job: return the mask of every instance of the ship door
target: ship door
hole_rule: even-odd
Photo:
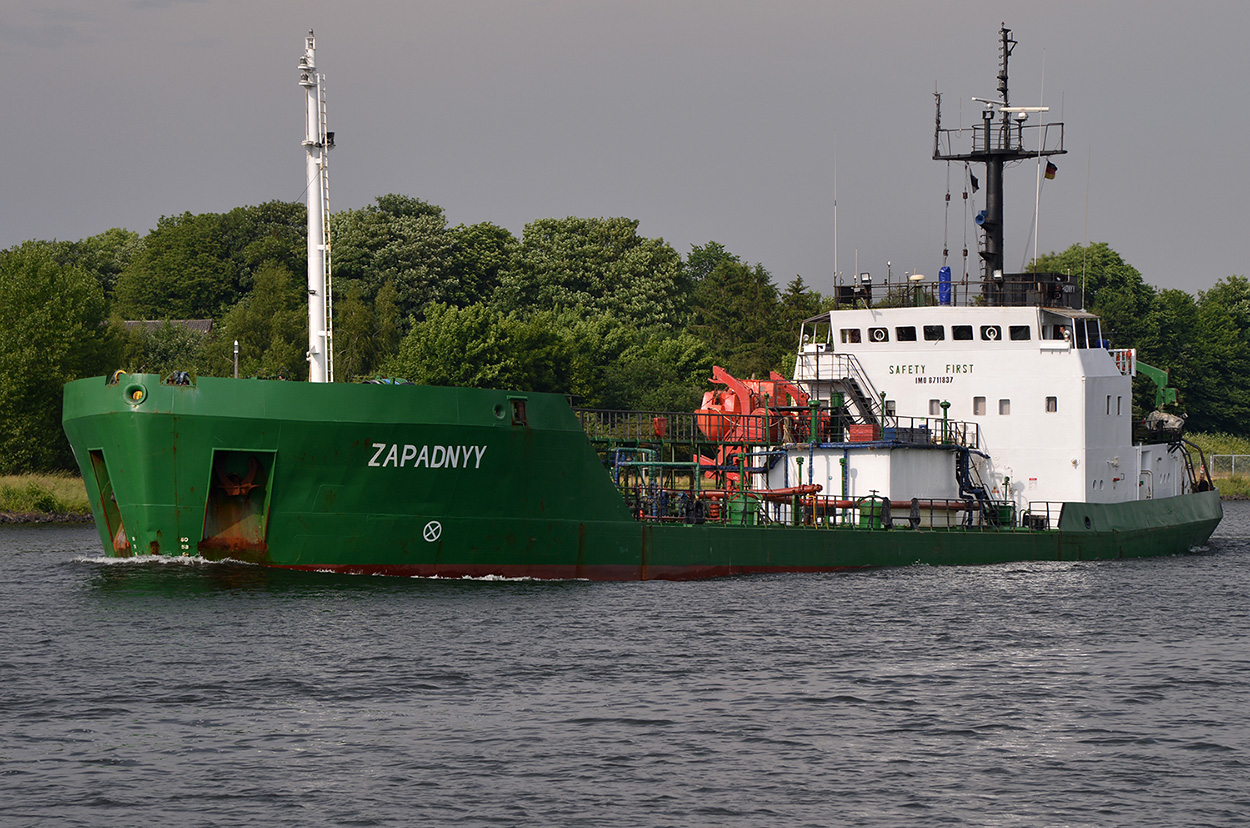
[[[108,535],[108,543],[117,556],[128,556],[132,554],[130,544],[124,528],[116,501],[113,488],[104,459],[102,450],[90,450],[89,454],[97,488],[100,504],[100,509]]]
[[[213,455],[203,526],[203,536],[198,545],[199,551],[217,552],[243,560],[256,561],[267,552],[266,538],[275,452],[269,451],[215,449]]]

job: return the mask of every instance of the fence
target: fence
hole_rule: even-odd
[[[1212,478],[1228,478],[1240,475],[1250,475],[1250,455],[1244,454],[1225,454],[1221,455],[1213,454],[1208,457],[1209,471]]]

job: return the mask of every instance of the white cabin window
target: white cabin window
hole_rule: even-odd
[[[1116,400],[1116,413],[1119,417],[1122,413],[1122,397],[1117,395]]]
[[[1010,406],[1011,404],[1009,399],[1000,399],[998,404],[999,414],[1002,415],[1010,415]]]
[[[940,325],[926,325],[922,327],[925,341],[941,341],[945,339],[945,333],[944,326]]]
[[[1013,325],[1009,327],[1010,339],[1014,341],[1028,341],[1031,337],[1031,328],[1027,325]]]
[[[1046,412],[1057,412],[1057,397],[1053,396],[1046,396]]]
[[[1106,413],[1109,417],[1111,410],[1111,396],[1107,394],[1106,399]]]
[[[850,343],[857,343],[861,342],[861,331],[857,328],[850,328],[848,329],[841,329],[840,333],[841,337],[841,342],[845,344]]]
[[[941,414],[940,400],[936,399],[931,399],[929,402],[929,416],[940,416]]]
[[[896,416],[896,401],[887,399],[884,404],[884,413],[888,416]]]
[[[868,329],[868,334],[870,342],[889,342],[889,337],[888,328],[884,327],[873,327]]]
[[[900,326],[895,328],[896,340],[901,342],[906,341],[917,341],[916,328],[913,326]]]
[[[986,410],[986,398],[982,396],[977,396],[973,398],[973,415],[984,415]]]
[[[959,341],[968,341],[973,340],[973,327],[970,325],[952,325],[952,339]]]
[[[980,330],[981,338],[982,340],[993,341],[1001,339],[1001,327],[997,325],[983,325]]]

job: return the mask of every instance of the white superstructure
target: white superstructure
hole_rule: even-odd
[[[960,442],[971,449],[971,461],[990,500],[1013,502],[1021,511],[1034,501],[1118,502],[1178,495],[1189,490],[1181,453],[1162,444],[1133,446],[1132,404],[1133,351],[1106,348],[1098,318],[1089,312],[1065,308],[932,305],[928,306],[837,310],[805,323],[794,378],[826,405],[840,394],[862,422],[878,422],[878,430],[867,440],[792,447],[791,458],[807,456],[805,482],[820,483],[826,492],[860,498],[872,491],[891,499],[964,497],[954,468],[958,452],[924,449]]]

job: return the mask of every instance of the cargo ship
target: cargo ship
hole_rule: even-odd
[[[624,580],[704,578],[758,573],[835,571],[867,567],[1112,559],[1184,553],[1205,543],[1222,517],[1219,495],[1191,454],[1165,373],[1138,362],[1134,350],[1113,348],[1074,279],[1055,273],[1004,274],[1002,267],[1003,166],[1063,153],[1062,124],[1027,124],[1042,108],[1014,107],[1007,98],[1007,61],[1014,42],[1003,27],[998,92],[972,128],[943,129],[938,98],[934,159],[986,165],[986,209],[980,214],[982,274],[955,280],[945,265],[933,282],[917,276],[875,288],[867,273],[837,288],[836,307],[801,324],[793,374],[744,379],[711,365],[713,385],[695,412],[611,411],[575,408],[563,394],[421,386],[398,381],[334,383],[325,174],[333,133],[325,132],[325,105],[310,32],[299,70],[307,101],[305,148],[309,173],[309,382],[123,373],[71,382],[65,388],[63,422],[85,481],[103,549],[112,556],[196,556],[295,569],[404,576]],[[1135,376],[1154,382],[1156,409],[1138,424],[1131,411]]]

